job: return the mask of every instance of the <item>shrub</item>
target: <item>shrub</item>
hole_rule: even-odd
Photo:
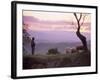
[[[59,52],[57,48],[51,48],[53,49],[49,49],[47,53],[48,54],[59,54]]]

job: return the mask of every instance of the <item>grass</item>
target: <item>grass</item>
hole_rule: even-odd
[[[83,53],[79,53],[65,54],[57,54],[43,55],[38,54],[40,55],[27,55],[23,56],[23,69],[37,69],[46,68],[50,68],[65,67],[71,67],[86,66],[90,66],[91,61],[90,60],[90,53],[86,52],[87,53],[81,52]]]

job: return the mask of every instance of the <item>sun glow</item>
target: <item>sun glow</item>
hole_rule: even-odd
[[[66,13],[68,12],[64,13],[50,12],[43,12],[29,11],[23,11],[23,16],[27,18],[24,18],[24,23],[27,24],[28,24],[28,28],[32,30],[38,31],[42,30],[47,31],[75,31],[78,29],[74,26],[77,26],[77,23],[74,15],[72,14],[74,13]],[[82,26],[81,27],[80,31],[82,32],[86,32],[90,33],[91,21],[91,15],[89,14],[86,14],[86,13],[82,15],[86,15],[86,17],[84,21],[82,17],[81,23],[84,22]]]

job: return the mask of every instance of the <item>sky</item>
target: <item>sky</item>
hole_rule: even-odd
[[[77,26],[76,20],[73,14],[74,13],[67,13],[67,12],[65,13],[51,12],[34,11],[23,11],[24,23],[29,24],[29,26],[28,24],[29,29],[36,31],[35,30],[39,31],[37,30],[41,30],[45,31],[43,30],[49,31],[56,30],[60,31],[58,30],[67,31],[75,31]],[[91,20],[91,15],[89,14],[83,14],[83,16],[86,15],[84,22],[84,23],[81,28],[81,32],[90,32]],[[82,24],[83,19],[82,17],[81,22]]]
[[[68,12],[64,13],[52,12],[36,11],[23,11],[23,21],[25,25],[24,25],[24,29],[25,27],[28,31],[30,35],[35,37],[37,41],[54,42],[59,42],[64,41],[62,42],[69,41],[77,41],[75,42],[79,41],[79,40],[76,35],[75,32],[77,29],[77,23],[74,15],[72,14],[74,13],[66,13]],[[91,24],[91,14],[88,14],[84,13],[83,16],[86,16],[83,24],[81,27],[81,30],[80,30],[83,34],[84,35],[86,36],[88,40],[90,40]],[[83,22],[83,18],[82,16],[81,23]],[[78,17],[79,19],[79,15],[78,13]]]

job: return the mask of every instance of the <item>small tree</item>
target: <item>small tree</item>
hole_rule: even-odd
[[[76,34],[77,36],[81,41],[83,45],[84,50],[87,51],[88,50],[87,45],[86,37],[81,34],[80,29],[84,22],[85,18],[86,15],[82,16],[84,15],[81,13],[79,14],[79,18],[77,13],[73,13],[76,19],[77,23],[77,29]],[[83,22],[81,22],[81,20],[83,17]]]

